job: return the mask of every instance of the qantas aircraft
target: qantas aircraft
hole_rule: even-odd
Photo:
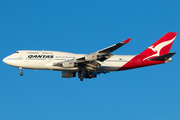
[[[21,77],[23,75],[22,70],[23,69],[36,69],[47,70],[62,71],[62,77],[65,78],[76,77],[76,73],[78,73],[78,77],[82,82],[84,77],[85,78],[94,78],[98,76],[96,75],[103,73],[107,73],[110,71],[118,71],[125,70],[142,67],[159,64],[171,62],[172,60],[172,56],[176,53],[174,52],[169,53],[171,47],[174,41],[177,34],[176,32],[168,32],[162,37],[157,41],[141,53],[137,55],[113,55],[112,52],[116,50],[131,40],[131,37],[126,40],[106,48],[90,54],[77,54],[64,52],[54,51],[44,51],[24,50],[20,50],[15,52],[14,54],[10,55],[3,59],[3,62],[7,64],[12,66],[17,67],[20,69],[20,73]]]

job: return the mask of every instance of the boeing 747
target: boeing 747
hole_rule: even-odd
[[[84,77],[85,78],[94,78],[98,76],[96,75],[103,73],[107,73],[111,71],[119,71],[137,68],[142,67],[159,64],[171,62],[172,60],[172,56],[176,53],[174,52],[169,53],[171,47],[174,41],[177,34],[178,33],[172,32],[168,32],[162,37],[149,47],[141,53],[137,55],[114,55],[111,53],[126,44],[132,39],[130,37],[126,40],[101,50],[95,52],[90,54],[78,54],[65,52],[53,51],[46,51],[24,50],[19,50],[3,59],[3,62],[9,65],[16,67],[20,69],[20,75],[23,76],[22,68],[23,69],[34,69],[47,70],[62,71],[62,76],[63,78],[67,78],[76,77],[76,73],[82,82]]]

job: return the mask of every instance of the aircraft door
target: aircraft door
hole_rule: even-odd
[[[141,65],[141,59],[138,59],[137,61],[137,65]]]
[[[24,61],[27,62],[28,62],[28,57],[24,56]]]

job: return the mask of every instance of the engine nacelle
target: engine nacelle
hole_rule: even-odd
[[[74,63],[74,61],[64,61],[66,62],[62,62],[62,67],[64,68],[68,68],[77,67],[77,65],[78,64]]]
[[[85,60],[88,61],[93,61],[97,60],[97,55],[94,53],[90,54],[89,54],[85,56]]]
[[[62,76],[63,78],[67,78],[76,77],[76,72],[70,72],[62,71]]]

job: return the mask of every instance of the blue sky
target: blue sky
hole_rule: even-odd
[[[112,119],[117,120],[121,119],[128,120],[157,120],[161,119],[166,120],[180,120],[180,100],[179,51],[179,46],[180,42],[178,34],[170,52],[177,52],[171,63],[130,70],[118,72],[112,72],[105,75],[101,75],[94,79],[81,81],[77,78],[66,79],[61,77],[61,72],[54,71],[28,70],[24,70],[24,76],[20,78],[19,69],[7,65],[1,61],[0,64],[1,68],[0,91],[0,120],[54,120],[73,120],[71,119],[80,120],[108,120]],[[137,54],[141,52],[157,40],[167,32],[180,32],[180,10],[179,6],[180,2],[177,0],[151,0],[147,1],[141,0],[116,0],[112,1],[104,0],[93,0],[89,1],[85,0],[79,1],[57,1],[40,0],[12,1],[7,0],[5,1],[0,1],[0,38],[1,42],[0,47],[1,53],[0,60],[18,50],[48,50],[63,51],[77,53],[90,53],[122,41],[130,37],[132,40],[127,44],[112,54],[131,55]]]

